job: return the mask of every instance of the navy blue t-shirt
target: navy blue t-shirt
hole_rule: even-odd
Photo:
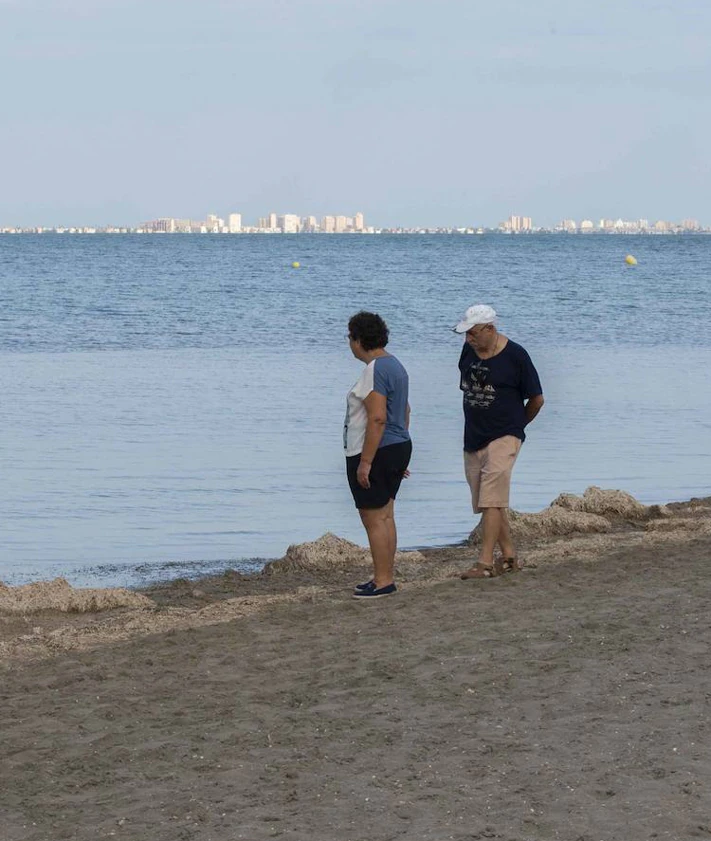
[[[524,401],[534,396],[542,394],[541,384],[536,370],[526,350],[509,339],[506,346],[496,355],[488,359],[481,359],[471,347],[465,343],[459,360],[460,376],[460,387],[463,392],[463,405],[465,421],[464,440],[464,451],[473,452],[486,446],[492,441],[507,435],[512,435],[524,442],[526,421]]]

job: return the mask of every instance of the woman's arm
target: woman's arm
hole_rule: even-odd
[[[384,432],[387,418],[387,397],[372,390],[363,401],[367,412],[368,417],[364,442],[357,474],[358,483],[364,488],[370,488],[369,477],[371,466]]]

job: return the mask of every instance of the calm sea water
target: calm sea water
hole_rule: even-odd
[[[711,494],[711,237],[417,236],[40,236],[0,236],[0,580],[16,584],[62,573],[74,584],[134,584],[160,577],[261,566],[262,559],[281,556],[289,543],[313,539],[327,531],[365,542],[343,475],[341,436],[346,391],[361,371],[344,338],[348,317],[362,307],[380,312],[391,327],[391,349],[410,370],[414,461],[397,506],[401,546],[435,545],[464,539],[474,524],[461,467],[462,418],[456,365],[462,340],[448,330],[468,304],[485,300],[498,308],[503,331],[529,349],[541,374],[547,401],[517,464],[512,504],[520,510],[539,510],[562,491],[580,492],[590,484],[627,489],[647,503]],[[626,252],[638,257],[636,268],[624,266]]]

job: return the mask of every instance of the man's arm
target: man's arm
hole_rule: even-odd
[[[544,404],[544,398],[542,394],[531,397],[525,402],[525,413],[528,425],[537,416]]]

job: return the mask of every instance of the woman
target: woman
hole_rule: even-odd
[[[367,601],[395,594],[394,565],[397,537],[394,515],[394,501],[403,478],[409,474],[407,470],[412,450],[409,432],[408,374],[401,363],[385,351],[389,335],[387,326],[379,315],[362,311],[350,318],[348,338],[353,355],[366,364],[365,370],[348,394],[344,434],[347,474],[354,500],[367,533],[375,572],[370,582],[356,586],[354,598]]]

